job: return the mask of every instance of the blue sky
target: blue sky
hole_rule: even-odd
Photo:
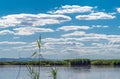
[[[88,58],[93,59],[97,58],[108,59],[115,59],[120,58],[120,5],[120,1],[108,0],[54,0],[5,0],[1,0],[0,3],[0,58],[17,58],[20,56],[24,58],[29,57],[32,53],[38,49],[37,46],[36,41],[40,34],[41,34],[42,38],[42,52],[41,52],[45,58],[54,58],[58,59],[71,58]]]

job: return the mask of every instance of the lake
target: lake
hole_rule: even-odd
[[[120,79],[120,67],[102,67],[98,66],[100,67],[93,66],[89,67],[85,66],[87,67],[57,67],[58,71],[58,79]],[[16,79],[16,77],[18,73],[19,69],[22,71],[20,71],[19,78],[17,79],[30,79],[29,75],[28,77],[28,72],[26,67],[24,66],[21,67],[21,69],[18,67],[20,66],[0,66],[0,79]],[[52,79],[51,73],[50,72],[52,67],[41,67],[41,79]]]

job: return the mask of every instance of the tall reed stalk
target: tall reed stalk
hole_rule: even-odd
[[[53,79],[57,79],[57,69],[56,68],[52,68],[52,71],[51,71]]]
[[[38,40],[37,39],[38,52],[37,51],[32,54],[31,57],[36,57],[40,60],[37,60],[40,62],[35,64],[36,65],[27,65],[27,70],[28,68],[29,75],[31,79],[40,79],[40,65],[41,63],[40,58],[43,58],[41,52],[41,34]],[[51,72],[52,74],[53,79],[57,79],[57,69],[54,67],[53,67]],[[39,64],[39,66],[37,68],[35,67]]]
[[[40,62],[40,58],[42,58],[42,54],[41,54],[41,34],[38,40],[37,39],[38,51],[35,52],[31,55],[31,57],[35,57],[35,58],[38,58],[38,61],[39,63],[37,64],[36,62],[34,65],[29,65],[28,63],[27,68],[28,69],[29,75],[31,79],[40,79],[40,64],[42,63]],[[39,65],[39,66],[38,65]],[[37,66],[38,66],[38,67]]]

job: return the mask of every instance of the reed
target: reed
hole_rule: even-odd
[[[36,69],[32,66],[27,65],[27,70],[28,68],[29,75],[31,79],[40,79],[39,76],[39,72],[36,71],[38,70],[34,70]]]
[[[51,72],[52,74],[53,79],[57,79],[57,69],[54,67],[53,67]]]
[[[40,79],[40,63],[41,65],[40,60],[41,56],[42,58],[41,49],[41,34],[39,38],[37,41],[38,49],[38,53],[37,51],[32,54],[31,57],[35,57],[39,58],[39,61],[38,62],[33,64],[34,65],[30,65],[28,64],[27,66],[28,72],[31,79]],[[38,64],[39,62],[39,66]],[[38,66],[38,67],[37,68],[37,66]]]

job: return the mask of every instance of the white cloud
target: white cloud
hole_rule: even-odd
[[[83,31],[76,31],[74,32],[61,35],[63,36],[61,37],[68,38],[72,37],[71,41],[72,40],[84,41],[88,42],[86,41],[91,41],[96,42],[94,41],[98,42],[99,40],[99,43],[101,39],[102,40],[104,40],[104,43],[106,41],[110,44],[116,43],[120,43],[120,35],[111,35],[103,34],[91,33],[87,33]],[[103,41],[102,42],[101,42],[102,44]],[[73,37],[74,37],[74,38],[73,39]],[[75,37],[76,37],[76,38],[75,39]]]
[[[76,40],[73,40],[73,38],[69,39],[71,38],[45,38],[44,40],[43,38],[44,45],[46,48],[46,50],[56,51],[60,51],[61,54],[61,51],[68,48],[69,47],[73,47],[71,48],[75,47],[79,47],[84,46],[84,44]],[[65,51],[64,53],[66,53]],[[54,51],[54,53],[55,53],[55,52]]]
[[[15,50],[16,49],[20,51],[32,51],[30,50],[35,51],[36,51],[37,47],[37,45],[35,45],[28,43],[30,44],[27,43],[26,45],[22,46],[12,47],[11,49]]]
[[[43,48],[42,54],[51,55],[51,53],[54,57],[54,54],[61,55],[61,54],[65,56],[66,55],[68,56],[69,54],[75,56],[77,55],[78,57],[82,55],[82,56],[85,55],[91,55],[89,56],[96,55],[107,55],[107,56],[111,55],[111,56],[115,53],[119,52],[120,51],[119,49],[120,45],[118,44],[112,44],[114,45],[106,44],[109,42],[101,42],[103,41],[99,39],[98,41],[94,41],[95,39],[90,40],[92,37],[87,38],[87,35],[86,38],[82,37],[77,38],[79,37],[72,38],[74,37],[55,38],[48,38],[42,39],[42,43],[44,47]],[[15,47],[10,47],[10,49],[15,50],[17,49],[17,51],[22,52],[28,52],[29,50],[29,54],[27,56],[31,55],[30,54],[30,52],[35,52],[33,51],[37,50],[37,45],[36,45],[37,43],[35,42],[31,42],[33,43],[28,43],[24,45],[25,44],[21,45],[23,46],[19,45],[17,47],[13,46]],[[111,38],[115,40],[115,39],[120,38],[120,36],[111,35],[109,36],[110,35],[106,36],[110,39]],[[86,45],[87,41],[92,41],[90,43],[92,44],[90,45]],[[114,51],[114,53],[112,52],[110,51]],[[87,39],[89,40],[86,40]],[[46,50],[43,50],[44,49]]]
[[[87,26],[75,26],[71,25],[73,26],[64,26],[60,27],[57,29],[58,31],[61,30],[67,31],[74,30],[80,30],[78,29],[87,30],[91,27]]]
[[[71,31],[76,30],[81,30],[79,29],[83,30],[86,30],[96,28],[108,28],[109,26],[96,25],[92,25],[91,27],[89,26],[80,26],[70,25],[68,26],[64,26],[57,28],[57,31],[62,30],[66,31],[70,31],[73,30]]]
[[[113,51],[118,52],[120,52],[120,35],[111,35],[103,34],[91,33],[87,33],[86,30],[93,28],[108,28],[109,26],[96,25],[88,26],[79,26],[71,25],[69,26],[62,26],[57,28],[56,30],[58,31],[60,30],[67,31],[66,34],[61,35],[61,37],[57,36],[59,38],[48,38],[42,39],[43,49],[45,49],[44,54],[47,52],[47,56],[49,54],[56,53],[57,57],[58,56],[57,54],[64,56],[67,52],[67,55],[70,54],[70,58],[73,54],[75,56],[77,53],[77,56],[82,55],[92,55],[96,54],[100,55],[102,50],[102,53],[103,55],[107,55],[104,50],[109,50],[109,51],[112,55]],[[15,40],[19,40],[22,38],[16,35],[32,35],[36,33],[43,32],[51,32],[55,33],[53,29],[49,28],[45,28],[33,27],[36,26],[44,26],[50,24],[59,24],[63,22],[71,21],[72,19],[68,16],[66,16],[61,14],[72,13],[78,13],[82,14],[75,17],[80,20],[88,20],[107,19],[111,19],[115,18],[114,14],[110,13],[99,12],[93,11],[94,7],[87,6],[69,5],[64,5],[66,6],[62,6],[61,9],[55,11],[51,11],[52,14],[14,14],[6,16],[4,16],[0,18],[0,28],[5,29],[9,29],[7,30],[2,30],[0,31],[0,35],[11,34],[15,35],[13,38]],[[6,50],[6,52],[12,51],[16,51],[23,52],[22,55],[25,52],[30,52],[25,56],[29,55],[29,53],[36,50],[37,48],[37,43],[35,42],[30,43],[22,42],[17,41],[19,42],[2,41],[0,44],[1,50]],[[85,13],[87,14],[89,15],[81,15]],[[1,46],[5,44],[7,46]],[[13,28],[8,28],[6,27],[11,27]],[[76,31],[74,32],[69,32],[71,31]],[[83,31],[78,31],[78,30],[82,30]],[[22,26],[23,27],[18,27],[20,26]],[[118,27],[119,29],[120,27],[120,26]],[[88,12],[86,13],[84,12]],[[89,14],[87,13],[91,13]],[[15,27],[16,25],[17,27]],[[90,32],[89,30],[88,32]],[[54,37],[56,37],[55,35]],[[95,13],[92,13],[93,12]],[[104,54],[103,53],[104,51]]]
[[[9,15],[1,17],[0,22],[0,28],[3,28],[11,26],[43,26],[49,24],[59,24],[63,22],[69,21],[72,19],[68,16],[62,15],[58,15],[44,14],[11,14],[13,15]]]
[[[82,36],[86,34],[84,31],[75,31],[75,32],[64,34],[63,33],[62,37],[66,37],[75,36]]]
[[[120,13],[120,8],[117,8],[118,13]]]
[[[80,35],[81,36],[83,37],[68,37],[56,38],[47,38],[43,39],[43,42],[49,44],[54,45],[58,45],[56,44],[60,45],[64,44],[63,45],[67,44],[66,45],[68,44],[71,45],[75,43],[83,43],[84,42],[85,43],[89,41],[92,41],[89,43],[92,43],[92,45],[96,45],[102,47],[104,44],[104,47],[107,43],[107,45],[119,45],[119,47],[120,47],[119,43],[120,45],[120,35],[112,35],[100,34],[88,33],[90,34],[82,33],[84,34],[81,33],[83,35]],[[75,33],[77,33],[76,31]],[[78,35],[79,36],[79,35],[80,34],[80,33]],[[108,47],[110,46],[106,46]]]
[[[61,36],[65,38],[71,38],[69,37],[73,38],[70,40],[75,40],[80,41],[84,42],[82,41],[86,42],[90,41],[91,42],[102,42],[100,43],[106,42],[110,44],[113,43],[120,43],[120,35],[108,35],[104,34],[90,33],[86,33],[83,31],[75,31],[75,32],[64,34]]]
[[[16,44],[16,45],[19,44],[26,44],[26,42],[11,42],[7,41],[4,41],[0,42],[0,44],[13,44],[11,45]]]
[[[80,37],[80,39],[78,38],[76,39],[83,41],[92,41],[90,40],[94,41],[98,40],[99,41],[101,39],[108,40],[107,35],[103,34],[91,33],[87,33],[83,31],[76,31],[74,32],[61,35],[63,37]]]
[[[92,13],[88,15],[80,15],[76,16],[76,19],[81,20],[94,20],[107,19],[114,19],[116,17],[114,16],[113,15],[113,14],[101,12],[95,12],[97,13]]]
[[[75,31],[75,32],[64,34],[63,33],[62,37],[74,37],[72,36],[83,37],[88,39],[92,39],[90,38],[95,39],[108,39],[106,37],[108,36],[104,34],[91,33],[87,33],[83,31]]]
[[[2,30],[1,32],[0,30],[0,35],[11,34],[15,33],[14,32],[9,30]]]
[[[92,28],[108,28],[110,26],[106,26],[98,25],[92,25],[91,29]]]
[[[55,31],[49,28],[42,28],[30,27],[22,27],[20,28],[16,28],[12,29],[16,32],[13,34],[18,35],[32,35],[38,32],[53,32]]]
[[[111,36],[111,38],[114,37],[113,39],[116,40],[115,37],[119,37],[120,39],[120,36],[117,36],[113,35],[115,36],[110,35],[106,35],[107,39],[106,40],[98,39],[98,41],[93,41],[97,39],[98,38],[93,38],[95,36],[91,37],[88,36],[84,37],[74,37],[76,38],[72,37],[56,38],[47,38],[42,40],[45,42],[44,44],[46,48],[47,51],[49,51],[49,54],[58,52],[60,52],[56,54],[58,54],[61,53],[59,54],[67,55],[69,54],[75,56],[77,55],[78,57],[82,55],[96,56],[97,55],[102,56],[100,55],[105,55],[109,56],[109,55],[113,56],[113,54],[119,52],[120,51],[119,49],[120,45],[119,44],[111,43],[113,44],[108,43],[112,40],[108,40],[110,39]],[[98,34],[101,36],[102,36],[102,34]],[[104,36],[103,38],[105,38]],[[91,39],[92,38],[92,41]],[[114,50],[114,53],[113,52]]]
[[[94,7],[89,6],[85,6],[73,5],[64,5],[66,6],[62,6],[59,10],[53,11],[49,11],[48,13],[56,14],[60,14],[71,13],[80,13],[91,12],[93,8]]]

